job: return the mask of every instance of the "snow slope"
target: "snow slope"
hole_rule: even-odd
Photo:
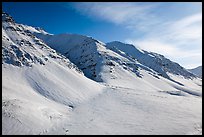
[[[3,75],[2,80],[2,134],[55,134],[59,135],[70,134],[147,134],[153,135],[156,134],[202,134],[202,79],[198,78],[192,74],[184,70],[178,65],[161,56],[154,53],[148,53],[137,49],[125,51],[125,49],[113,48],[109,45],[89,37],[75,34],[68,34],[52,35],[38,28],[16,23],[9,15],[2,13],[2,71]],[[132,56],[130,51],[138,50],[138,54],[144,54],[144,58],[138,59]],[[161,66],[157,67],[160,62],[166,62],[174,67],[163,67],[160,71]],[[145,61],[150,56],[155,58],[151,59],[154,63],[149,66]],[[175,72],[173,71],[175,66]],[[162,70],[167,69],[167,71]]]
[[[2,23],[2,70],[3,75],[2,90],[2,128],[3,134],[39,134],[45,132],[47,128],[51,127],[64,120],[69,118],[69,113],[78,105],[82,102],[101,92],[104,87],[85,77],[81,71],[76,66],[63,56],[59,54],[54,50],[49,47],[40,40],[32,35],[27,35],[25,26],[12,22],[8,22],[4,20]],[[22,31],[16,31],[18,27],[22,28]],[[12,28],[14,29],[7,29]]]
[[[192,69],[188,69],[189,71],[201,78],[202,78],[202,66],[198,66],[198,67]]]

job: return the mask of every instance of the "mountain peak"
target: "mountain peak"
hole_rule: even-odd
[[[202,66],[198,66],[198,67],[190,69],[188,69],[189,71],[201,78],[202,78]]]
[[[7,13],[6,12],[2,12],[2,21],[5,22],[9,22],[14,23],[15,22],[13,18]]]

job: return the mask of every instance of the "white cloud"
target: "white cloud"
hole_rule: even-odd
[[[151,19],[153,20],[150,22],[146,21],[154,17],[153,13],[152,15],[151,12],[151,11],[159,5],[157,2],[157,4],[145,3],[146,4],[139,2],[83,2],[81,3],[75,3],[74,5],[75,9],[81,13],[81,14],[88,15],[88,16],[100,19],[111,22],[115,24],[125,25],[125,27],[130,28],[144,29],[148,26],[150,26],[154,24],[160,22],[156,20]]]
[[[165,27],[166,29],[162,31],[161,32],[160,36],[163,36],[160,38],[167,40],[169,39],[178,42],[184,41],[184,43],[188,41],[196,40],[201,41],[202,39],[202,13],[197,13],[199,14],[190,15],[179,20],[169,22],[169,23],[163,26],[163,28]]]

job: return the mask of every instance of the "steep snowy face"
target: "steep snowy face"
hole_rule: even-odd
[[[40,33],[34,33],[37,37],[43,40],[48,45],[68,58],[80,68],[84,73],[87,77],[99,82],[106,81],[106,79],[110,78],[111,79],[115,79],[117,74],[116,75],[116,70],[118,69],[124,71],[130,71],[130,72],[135,74],[135,76],[141,77],[139,70],[139,68],[146,69],[153,73],[155,73],[154,71],[137,62],[137,60],[128,56],[123,52],[117,53],[111,50],[106,48],[105,44],[101,42],[90,37],[80,35],[72,34],[49,35],[45,35]]]
[[[54,49],[68,58],[82,70],[87,77],[97,81],[100,81],[100,79],[97,75],[101,65],[101,62],[102,58],[100,57],[98,53],[98,49],[104,44],[90,37],[80,35],[72,34],[49,35],[45,35],[41,33],[34,33],[37,37],[41,39],[48,45],[52,48]]]
[[[75,68],[78,72],[82,73],[77,67],[66,58],[55,51],[48,46],[40,39],[33,35],[33,31],[39,32],[44,34],[48,34],[42,31],[39,31],[34,28],[24,25],[15,23],[11,16],[5,13],[2,13],[2,62],[4,63],[11,64],[17,66],[27,66],[31,67],[33,64],[37,64],[44,65],[49,62],[50,62],[50,59],[55,59],[59,61],[59,62],[63,62],[64,66],[65,64],[70,68]]]
[[[108,48],[118,53],[122,52],[121,51],[126,53],[127,55],[132,57],[136,59],[142,64],[154,70],[155,71],[160,75],[166,78],[170,79],[169,75],[167,74],[169,73],[182,76],[185,78],[196,78],[196,76],[189,72],[184,68],[177,63],[173,62],[166,58],[162,55],[156,53],[144,51],[144,50],[137,49],[134,45],[127,44],[116,41],[105,44],[107,47]]]

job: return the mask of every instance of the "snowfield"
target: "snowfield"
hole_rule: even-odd
[[[78,135],[82,134],[123,135],[202,135],[202,79],[189,72],[178,64],[173,62],[161,55],[140,50],[131,45],[125,44],[120,42],[104,43],[94,39],[95,38],[73,34],[66,34],[54,35],[46,32],[42,29],[16,23],[8,14],[2,12],[2,118],[2,135]],[[126,48],[122,47],[126,45]]]
[[[102,84],[98,84],[84,77],[79,78],[81,81],[77,82],[77,79],[67,72],[64,72],[60,78],[65,78],[68,84],[65,83],[53,76],[53,69],[44,68],[44,66],[36,66],[36,68],[21,69],[8,65],[3,66],[2,109],[2,127],[3,134],[202,134],[202,97],[193,95],[181,91],[177,94],[173,94],[176,90],[170,90],[170,85],[166,84],[166,90],[159,90],[151,88],[145,90],[145,87],[149,87],[146,83],[140,84],[141,89],[128,86],[122,87],[118,85],[123,85],[123,81],[117,85]],[[34,81],[30,80],[29,75],[37,82],[38,81],[40,85],[36,86]],[[34,69],[46,69],[48,70],[41,73]],[[59,75],[62,71],[58,68],[57,71]],[[74,83],[78,83],[73,91]],[[131,83],[137,85],[136,81]],[[57,86],[53,84],[57,82]]]

